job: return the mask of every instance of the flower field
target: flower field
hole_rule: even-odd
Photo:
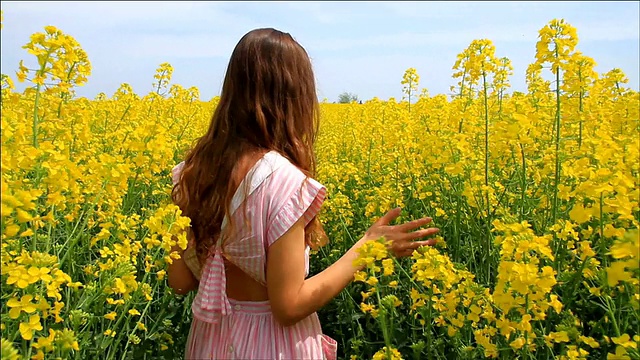
[[[359,261],[367,265],[352,284],[319,313],[326,333],[338,341],[342,359],[465,359],[486,358],[640,359],[640,244],[638,226],[640,219],[640,93],[625,87],[626,77],[619,69],[597,74],[594,60],[577,50],[577,30],[562,20],[552,20],[540,30],[535,57],[526,71],[527,93],[509,91],[509,78],[514,69],[489,40],[476,40],[461,52],[452,68],[452,95],[432,95],[418,88],[420,77],[410,68],[400,83],[406,96],[401,101],[372,99],[363,104],[321,104],[321,129],[317,146],[318,180],[327,187],[329,196],[320,215],[331,242],[312,255],[312,274],[338,259],[376,218],[397,205],[403,208],[402,220],[429,215],[440,230],[436,247],[419,249],[410,260],[390,257],[382,240],[363,247]],[[166,264],[177,257],[168,251],[177,242],[185,248],[188,221],[170,201],[171,170],[196,138],[205,132],[218,98],[202,102],[198,90],[171,83],[172,67],[165,63],[158,67],[150,94],[138,95],[125,83],[113,95],[101,94],[94,99],[75,97],[75,89],[86,83],[91,71],[89,56],[73,38],[51,25],[25,41],[25,56],[14,74],[2,75],[1,118],[2,167],[0,305],[2,359],[181,359],[191,318],[190,297],[175,296],[166,283]],[[30,83],[22,94],[14,89],[14,81]]]

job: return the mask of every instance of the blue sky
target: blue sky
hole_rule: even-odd
[[[538,30],[554,18],[563,18],[578,29],[579,50],[595,59],[598,71],[603,73],[615,67],[621,68],[629,79],[629,87],[639,90],[640,49],[639,2],[302,2],[1,2],[4,14],[3,27],[1,31],[1,71],[14,77],[20,59],[33,64],[32,56],[20,47],[28,42],[30,34],[40,31],[47,25],[53,25],[76,38],[89,55],[93,71],[88,83],[77,91],[78,95],[92,97],[101,92],[112,95],[121,83],[129,83],[138,95],[150,92],[155,70],[161,62],[170,62],[174,68],[173,82],[186,87],[197,86],[204,100],[219,94],[227,62],[235,44],[246,32],[259,27],[273,27],[292,34],[307,50],[313,61],[320,99],[336,100],[339,94],[345,91],[357,94],[360,99],[402,97],[402,75],[408,67],[415,67],[420,75],[420,88],[426,87],[431,94],[446,93],[455,82],[451,77],[456,56],[475,39],[488,38],[494,42],[497,56],[510,58],[515,68],[511,81],[513,90],[526,90],[524,73],[528,64],[533,62]]]

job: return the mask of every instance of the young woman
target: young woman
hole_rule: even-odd
[[[390,248],[396,256],[409,256],[418,246],[433,245],[435,240],[413,241],[438,232],[435,228],[412,231],[427,224],[431,219],[425,218],[394,226],[388,224],[400,215],[400,209],[393,209],[371,226],[361,239],[335,263],[317,275],[307,279],[309,248],[324,243],[326,237],[316,216],[326,196],[326,188],[314,179],[315,167],[314,142],[316,138],[319,112],[313,70],[307,53],[289,34],[273,29],[259,29],[247,33],[238,43],[231,56],[220,97],[208,130],[173,172],[174,181],[173,200],[191,220],[190,245],[180,260],[174,261],[168,268],[168,283],[179,295],[198,289],[192,305],[193,319],[186,350],[187,359],[336,359],[337,343],[323,334],[316,312],[349,284],[358,268],[353,266],[357,250],[364,242],[384,236],[390,241]]]

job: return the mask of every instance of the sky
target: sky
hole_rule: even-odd
[[[475,39],[487,38],[495,44],[497,57],[508,56],[514,67],[514,75],[510,78],[512,90],[526,91],[525,76],[527,65],[533,62],[538,31],[554,18],[564,19],[577,29],[579,41],[577,49],[597,62],[596,71],[603,73],[618,67],[629,77],[628,87],[639,91],[640,2],[577,2],[363,2],[132,2],[56,2],[2,1],[3,27],[1,31],[1,72],[14,77],[21,58],[27,65],[35,63],[33,57],[22,48],[32,34],[51,24],[74,37],[88,54],[93,69],[87,85],[77,89],[77,95],[92,98],[102,92],[112,95],[122,83],[129,83],[137,94],[144,95],[151,91],[155,71],[162,62],[169,62],[174,68],[172,83],[199,88],[203,101],[219,95],[226,67],[233,48],[244,34],[255,28],[270,27],[289,33],[308,51],[313,63],[320,100],[337,101],[339,94],[350,91],[364,101],[376,97],[383,99],[402,98],[402,77],[406,69],[415,67],[420,77],[419,87],[428,89],[431,94],[448,94],[456,81],[451,77],[456,57]],[[19,91],[25,87],[16,83]]]

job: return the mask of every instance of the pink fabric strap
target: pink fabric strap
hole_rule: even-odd
[[[193,313],[199,320],[210,323],[219,323],[221,316],[231,315],[231,307],[226,292],[226,275],[223,254],[217,245],[215,252],[208,257],[200,283],[201,288],[198,292],[193,302],[192,307]]]

